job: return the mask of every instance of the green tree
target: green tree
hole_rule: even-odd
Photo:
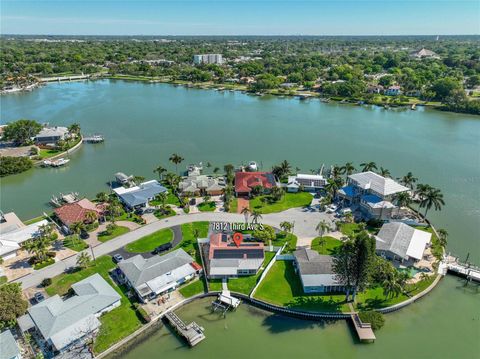
[[[412,172],[408,172],[406,175],[401,178],[400,182],[411,189],[413,189],[414,184],[417,182],[418,178],[417,178],[413,176]]]
[[[322,220],[317,224],[316,229],[319,233],[319,236],[322,237],[323,237],[325,233],[328,233],[331,229],[330,225],[324,220]]]
[[[263,229],[258,229],[253,232],[253,237],[263,241],[264,243],[268,244],[270,240],[271,241],[274,241],[276,237],[274,229],[271,226],[265,225]]]
[[[37,135],[41,131],[42,127],[39,123],[33,120],[21,119],[14,122],[8,124],[3,130],[3,138],[14,142],[19,145],[23,145],[31,143],[31,139]]]
[[[374,161],[370,162],[361,163],[360,166],[362,166],[362,172],[373,171],[377,169],[377,165]]]
[[[25,313],[28,307],[28,302],[23,298],[22,294],[21,283],[6,283],[0,286],[0,330],[14,326],[17,318]]]
[[[85,252],[83,252],[78,255],[77,260],[76,262],[77,266],[83,269],[88,267],[91,263],[91,257]]]
[[[68,129],[69,133],[76,135],[78,135],[80,134],[81,128],[79,124],[78,123],[74,123],[69,126],[68,125]]]
[[[444,248],[446,248],[447,244],[448,233],[447,230],[443,229],[439,229],[438,232],[438,236],[439,244]]]
[[[291,232],[293,228],[293,223],[286,221],[282,221],[280,224],[280,228],[284,231],[285,235]]]
[[[441,193],[440,189],[438,189],[430,187],[426,193],[424,195],[420,203],[420,208],[425,208],[424,217],[426,218],[428,210],[429,210],[433,207],[435,210],[440,211],[445,203],[443,198],[443,194]]]
[[[163,181],[163,176],[167,171],[167,169],[161,166],[157,166],[159,167],[155,168],[153,172],[158,174],[160,181]]]
[[[175,153],[170,156],[169,161],[175,164],[176,169],[176,173],[178,176],[178,165],[184,161],[184,158],[179,155]]]
[[[261,212],[255,209],[251,212],[252,222],[253,223],[258,223],[259,219],[263,219],[262,218]]]

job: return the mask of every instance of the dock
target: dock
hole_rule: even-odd
[[[95,134],[95,135],[84,137],[83,136],[83,141],[87,143],[99,143],[104,142],[104,136],[99,134]]]
[[[223,313],[223,316],[229,310],[233,310],[235,309],[240,305],[241,301],[235,297],[231,296],[230,291],[224,289],[218,296],[216,300],[212,302],[212,307],[214,312],[220,309]]]
[[[444,274],[450,273],[464,278],[468,281],[474,281],[480,284],[480,268],[467,262],[464,263],[459,261],[457,257],[452,256],[448,255],[450,256],[445,256],[444,260],[440,264],[438,270],[439,274],[446,275]]]
[[[191,347],[196,345],[206,338],[204,334],[204,329],[194,322],[187,325],[173,312],[167,312],[164,317],[181,337],[185,339]]]
[[[374,342],[376,338],[374,334],[370,324],[368,323],[363,323],[358,315],[358,313],[352,313],[351,315],[351,319],[353,323],[358,336],[361,342]]]

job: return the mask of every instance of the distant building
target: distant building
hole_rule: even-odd
[[[298,192],[302,186],[305,191],[316,192],[323,188],[326,183],[326,179],[322,175],[304,174],[296,174],[298,175],[288,177],[287,190],[289,192]]]
[[[91,212],[94,213],[97,220],[102,213],[102,209],[98,207],[88,199],[85,198],[78,201],[71,203],[65,204],[58,208],[55,208],[54,211],[57,217],[66,227],[70,227],[73,223],[78,222],[86,223],[88,219],[87,218],[87,213]]]
[[[53,127],[45,127],[36,135],[34,139],[36,144],[56,144],[58,141],[67,139],[69,137],[69,133],[68,128],[59,126]]]
[[[0,359],[21,359],[22,357],[20,349],[11,331],[7,329],[0,334]]]
[[[85,337],[97,332],[101,324],[98,318],[104,313],[108,312],[121,305],[121,296],[97,273],[72,285],[72,290],[74,294],[66,299],[56,295],[30,307],[27,313],[18,319],[18,324],[23,332],[34,330],[54,352],[63,351],[71,345]]]
[[[270,172],[235,172],[235,192],[237,196],[250,196],[252,189],[257,186],[261,186],[264,192],[266,193],[270,192],[272,188],[277,186],[274,174]]]
[[[371,85],[367,87],[367,92],[370,93],[375,94],[379,94],[383,93],[384,89],[385,88],[381,85]]]
[[[121,277],[137,294],[140,299],[145,302],[176,288],[181,284],[194,278],[203,268],[195,262],[193,258],[182,249],[179,249],[161,256],[156,256],[146,259],[142,255],[137,255],[126,260],[121,261],[118,265]]]
[[[396,96],[402,94],[401,87],[397,85],[393,85],[384,90],[384,94],[390,96]]]
[[[383,225],[376,237],[376,251],[378,255],[391,260],[406,261],[414,262],[422,259],[425,250],[427,245],[431,240],[431,233],[416,229],[400,222],[390,222]]]
[[[167,189],[160,184],[157,180],[152,180],[150,181],[144,182],[137,186],[129,188],[120,187],[112,189],[115,193],[129,210],[133,210],[139,208],[147,207],[149,201],[153,200],[157,194],[162,193],[166,193]]]
[[[222,64],[223,62],[223,56],[220,54],[198,54],[193,56],[193,60],[194,64],[198,65],[201,64]]]
[[[255,275],[260,269],[264,260],[264,244],[260,242],[242,242],[238,247],[229,235],[222,233],[217,233],[210,236],[208,250],[208,272],[209,278],[226,278],[250,275]]]
[[[321,255],[316,251],[305,248],[294,251],[295,262],[294,260],[295,268],[301,280],[304,292],[307,293],[317,293],[340,292],[344,291],[345,289],[344,285],[338,282],[335,277],[332,267],[333,263],[333,257],[326,255]]]
[[[347,185],[340,189],[337,193],[338,198],[346,206],[359,208],[364,215],[368,219],[372,218],[384,220],[390,219],[394,210],[397,206],[392,203],[396,194],[410,190],[409,188],[402,185],[390,178],[386,178],[371,171],[353,174],[348,177]]]
[[[431,58],[438,59],[441,57],[433,51],[422,48],[421,50],[414,52],[410,53],[412,57],[421,59],[426,58]]]

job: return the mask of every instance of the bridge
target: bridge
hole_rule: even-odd
[[[204,329],[194,322],[187,325],[173,312],[169,312],[164,315],[164,317],[172,326],[179,335],[186,339],[189,345],[193,347],[200,342],[205,339]]]
[[[442,275],[449,273],[465,278],[469,281],[471,280],[480,283],[480,268],[467,262],[461,262],[457,256],[446,255],[440,264],[438,269],[438,273]]]

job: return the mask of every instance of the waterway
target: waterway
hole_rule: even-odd
[[[411,171],[424,183],[440,188],[445,196],[446,205],[441,212],[431,211],[429,216],[438,228],[446,228],[450,234],[448,249],[464,258],[469,252],[471,260],[480,264],[480,117],[449,113],[420,108],[416,111],[398,110],[321,103],[315,99],[304,101],[288,98],[255,97],[240,93],[190,89],[163,84],[132,83],[106,80],[105,81],[52,84],[29,93],[5,95],[0,98],[0,124],[25,117],[58,126],[78,122],[85,134],[102,133],[107,141],[99,145],[86,144],[69,156],[71,160],[66,168],[54,169],[37,168],[18,175],[2,178],[0,182],[0,209],[4,212],[13,210],[23,219],[31,218],[48,209],[48,202],[52,194],[74,191],[86,196],[93,196],[101,190],[108,190],[107,184],[117,171],[154,178],[153,169],[159,165],[176,170],[167,160],[172,153],[179,153],[186,161],[181,165],[203,161],[222,168],[225,163],[239,164],[252,160],[258,161],[265,170],[285,159],[306,173],[324,164],[343,164],[349,160],[358,167],[361,162],[373,161],[390,170],[393,176],[400,177]],[[380,347],[389,355],[397,353],[415,357],[430,357],[425,350],[432,351],[439,358],[455,349],[465,357],[479,349],[480,325],[478,318],[480,300],[478,294],[462,291],[455,279],[449,278],[442,283],[429,298],[414,307],[390,316],[387,327],[380,332],[377,343],[370,347],[354,345],[345,333],[349,329],[343,324],[335,324],[318,331],[291,321],[276,319],[279,329],[264,325],[264,318],[242,316],[244,309],[229,317],[232,330],[245,331],[246,338],[259,345],[237,344],[233,352],[248,354],[265,344],[264,354],[273,350],[276,356],[295,353],[284,348],[290,342],[298,351],[302,345],[310,352],[331,353],[331,357],[361,357],[362,353],[380,353]],[[151,342],[154,351],[182,347],[171,338],[161,347]],[[184,310],[196,317],[203,317],[202,306],[193,305]],[[227,345],[225,341],[215,344],[212,336],[198,348],[198,353],[212,345]],[[292,339],[283,343],[282,334]]]

